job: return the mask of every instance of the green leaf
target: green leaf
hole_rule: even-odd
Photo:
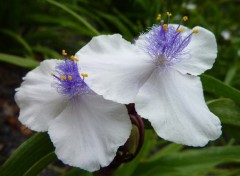
[[[98,35],[100,34],[95,28],[82,17],[80,16],[75,12],[70,9],[66,6],[56,1],[52,0],[45,0],[49,3],[56,6],[57,7],[58,7],[65,11],[71,15],[79,21],[86,27],[91,31],[94,33],[92,34]]]
[[[240,103],[240,91],[232,87],[225,84],[219,80],[213,77],[206,75],[202,75],[201,78],[203,86],[203,89],[208,92],[212,93],[217,96],[220,96],[232,99],[233,100],[238,103]]]
[[[36,46],[35,47],[34,45],[33,50],[40,53],[44,55],[44,58],[48,58],[57,59],[62,58],[62,56],[60,54],[53,50],[49,48],[39,45]]]
[[[1,53],[0,54],[0,61],[1,61],[12,64],[23,67],[32,69],[33,68],[34,68],[39,65],[39,62],[34,60],[31,60],[27,58],[23,58],[18,56],[12,55]]]
[[[65,174],[63,175],[66,176],[92,176],[93,174],[87,171],[83,170],[79,168],[73,168]]]
[[[132,34],[128,27],[121,21],[120,21],[118,16],[111,15],[103,12],[101,11],[96,11],[97,15],[101,17],[102,19],[106,19],[107,20],[111,23],[116,26],[120,33],[124,34],[124,37],[125,35],[128,39],[132,39]]]
[[[222,98],[220,99],[218,99],[210,101],[207,103],[209,108],[211,111],[212,112],[220,118],[221,122],[230,125],[232,125],[240,127],[240,107],[236,105],[236,103],[230,99]]]
[[[152,162],[144,162],[140,163],[133,174],[134,175],[143,176],[162,175],[166,175],[174,170],[178,171],[179,175],[191,175],[199,173],[204,172],[208,169],[210,169],[219,164],[230,162],[240,162],[240,146],[225,146],[223,147],[215,147],[200,149],[194,149],[176,153],[165,155],[161,158]]]
[[[70,29],[72,34],[72,31],[73,32],[77,33],[72,35],[74,35],[74,37],[78,32],[78,34],[90,36],[91,36],[92,38],[93,34],[89,29],[84,28],[75,21],[69,21],[68,18],[56,18],[55,16],[51,16],[44,14],[34,14],[28,17],[29,21],[43,25],[48,25],[48,30],[49,30],[51,25],[53,25],[59,27],[60,30],[66,29]],[[64,24],[63,22],[64,20]],[[35,33],[34,35],[36,35]]]
[[[42,171],[42,170],[46,168],[47,165],[51,163],[55,160],[57,159],[57,158],[54,152],[52,152],[45,156],[33,165],[24,175],[25,176],[31,176],[36,175]]]
[[[237,73],[238,69],[238,65],[236,64],[234,65],[229,69],[227,73],[224,81],[227,85],[231,85],[231,81],[232,82],[234,78]]]
[[[55,157],[51,154],[54,150],[53,144],[52,143],[47,133],[37,133],[32,137],[22,144],[0,168],[0,175],[3,176],[17,176],[30,175],[27,173],[36,173],[36,171],[39,171],[45,167],[51,162],[55,160]]]
[[[148,159],[149,162],[152,161],[156,160],[164,156],[165,155],[172,154],[170,153],[175,153],[181,150],[181,148],[182,150],[184,146],[179,144],[172,143],[170,144],[165,147],[161,149]]]
[[[0,32],[5,33],[3,34],[7,35],[12,38],[16,41],[23,46],[23,47],[27,52],[30,57],[29,59],[34,59],[34,55],[32,50],[30,46],[20,35],[9,30],[1,29]]]

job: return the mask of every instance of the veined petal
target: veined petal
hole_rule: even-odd
[[[212,68],[213,64],[214,63],[217,56],[217,45],[215,37],[213,33],[201,27],[198,26],[193,29],[196,29],[200,32],[197,34],[193,34],[190,42],[186,48],[184,49],[189,55],[189,57],[181,58],[181,62],[176,63],[173,67],[177,69],[179,71],[184,74],[189,73],[192,75],[198,75],[211,68]]]
[[[210,112],[204,101],[202,86],[199,77],[188,75],[184,75],[174,70],[169,70],[165,72],[160,72],[156,69],[149,79],[140,90],[137,96],[135,106],[138,113],[143,117],[148,119],[159,136],[163,138],[174,142],[191,146],[205,146],[209,140],[214,140],[221,135],[221,127],[219,119],[214,114]]]
[[[15,99],[20,109],[19,121],[31,129],[37,131],[47,131],[49,123],[61,112],[65,104],[64,100],[51,85],[52,83],[52,78],[51,74],[54,69],[56,64],[59,60],[46,60],[41,62],[40,66],[31,71],[24,77],[24,81],[21,85],[16,91]]]
[[[78,99],[70,101],[67,107],[50,125],[49,132],[50,137],[54,144],[58,158],[62,160],[65,163],[74,166],[82,168],[89,171],[94,171],[110,164],[116,154],[117,149],[126,142],[130,134],[131,128],[131,123],[125,106],[103,99],[102,96],[94,95],[87,95],[76,98]]]
[[[149,56],[140,50],[129,42],[123,39],[121,35],[117,34],[113,35],[104,35],[95,37],[84,47],[76,53],[76,57],[80,59],[81,68],[83,72],[86,72],[89,76],[85,81],[91,88],[93,90],[100,95],[102,95],[107,99],[126,104],[131,103],[135,100],[134,99],[140,88],[149,77],[152,71],[154,66]]]

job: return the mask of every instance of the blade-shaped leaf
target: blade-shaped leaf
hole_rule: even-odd
[[[0,32],[5,33],[3,34],[7,35],[12,38],[17,42],[22,45],[25,50],[28,54],[30,57],[28,58],[33,60],[34,59],[33,55],[34,56],[32,49],[25,39],[20,35],[16,33],[15,33],[12,31],[4,29],[0,29]]]
[[[210,101],[207,103],[209,108],[211,111],[212,112],[220,118],[221,122],[230,125],[239,126],[240,128],[240,107],[236,105],[236,103],[230,99],[222,98],[220,99],[218,99]]]
[[[219,80],[213,77],[206,75],[202,75],[201,78],[204,90],[208,92],[213,93],[215,95],[224,97],[229,98],[230,98],[235,101],[235,102],[240,103],[240,91],[232,87],[225,84]]]
[[[161,158],[152,162],[144,162],[140,163],[133,174],[134,175],[144,176],[161,175],[166,175],[174,170],[178,171],[179,175],[185,174],[186,175],[192,175],[198,173],[204,172],[208,169],[212,169],[216,165],[225,163],[230,162],[240,162],[240,146],[226,146],[222,147],[213,147],[201,149],[194,149],[183,152],[173,153],[174,154],[165,155]]]
[[[80,16],[75,12],[70,9],[66,6],[56,1],[52,0],[45,0],[49,3],[56,6],[57,7],[58,7],[65,11],[74,17],[80,22],[87,28],[91,31],[92,31],[93,34],[98,35],[100,34],[95,28],[82,17]]]
[[[165,155],[161,158],[152,162],[144,162],[140,163],[133,174],[134,175],[144,176],[161,175],[165,175],[172,172],[174,170],[178,171],[179,175],[183,174],[188,175],[192,175],[201,172],[205,171],[206,169],[210,169],[219,164],[230,162],[240,162],[240,146],[226,146],[222,147],[215,147],[200,149],[194,149],[183,152],[173,153],[174,154]]]
[[[45,156],[33,165],[24,175],[25,176],[31,176],[36,175],[44,169],[45,169],[47,165],[53,162],[56,158],[56,156],[54,152],[52,152]]]
[[[0,168],[0,175],[3,176],[22,176],[26,174],[28,172],[36,172],[36,170],[40,171],[41,170],[37,168],[43,168],[48,165],[48,163],[55,160],[54,156],[49,154],[51,154],[54,150],[54,148],[52,143],[47,133],[37,133],[32,137],[22,144],[11,156]],[[33,167],[35,171],[28,171]],[[42,159],[46,161],[48,162],[41,162]],[[51,158],[44,158],[50,155],[50,157]],[[42,163],[38,166],[37,163]]]
[[[12,55],[1,53],[0,54],[0,61],[1,61],[12,64],[23,67],[28,68],[33,68],[39,65],[39,62],[34,60],[31,60],[27,58],[23,58],[18,56]]]

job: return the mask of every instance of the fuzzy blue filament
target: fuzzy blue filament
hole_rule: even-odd
[[[149,30],[149,35],[146,45],[147,43],[146,48],[151,57],[156,58],[156,57],[160,59],[167,58],[168,62],[172,62],[171,61],[176,59],[180,56],[185,54],[183,50],[189,43],[191,38],[189,37],[185,37],[187,38],[182,37],[180,32],[176,32],[178,31],[172,26],[169,26],[167,30],[164,30],[162,26],[161,25],[159,26],[153,26],[151,30],[150,32]]]
[[[187,58],[191,56],[187,54],[189,53],[188,52],[185,48],[187,47],[191,40],[192,34],[197,34],[199,30],[194,30],[189,33],[188,32],[184,32],[184,28],[181,28],[181,24],[182,22],[187,20],[187,17],[185,16],[177,27],[177,25],[170,25],[168,24],[170,19],[171,13],[167,12],[168,19],[168,23],[164,24],[162,20],[159,25],[155,25],[145,34],[143,34],[144,39],[145,38],[144,42],[141,47],[147,53],[153,58],[153,61],[155,65],[162,68],[166,68],[176,63],[176,62],[180,62],[182,57]],[[160,19],[160,16],[157,17]]]
[[[79,71],[80,71],[77,63],[73,60],[70,60],[66,59],[60,63],[56,66],[55,72],[53,75],[55,79],[54,86],[60,94],[61,94],[68,97],[68,98],[72,98],[75,96],[80,95],[87,94],[91,92],[91,90],[84,81],[84,79],[80,77]]]

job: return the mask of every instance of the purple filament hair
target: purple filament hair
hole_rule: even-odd
[[[72,98],[75,96],[79,95],[88,94],[92,92],[92,91],[87,85],[81,77],[79,73],[80,70],[76,61],[66,59],[60,63],[56,66],[56,73],[52,75],[56,78],[54,84],[54,85],[59,93],[70,98]]]
[[[145,41],[144,42],[143,46],[141,46],[145,52],[149,54],[153,59],[156,66],[164,67],[164,68],[172,65],[177,62],[181,61],[182,56],[183,56],[187,57],[188,51],[184,50],[189,43],[191,39],[192,33],[188,35],[183,35],[182,31],[178,29],[180,27],[163,24],[162,23],[159,25],[154,25],[148,33],[144,34],[143,35]]]

